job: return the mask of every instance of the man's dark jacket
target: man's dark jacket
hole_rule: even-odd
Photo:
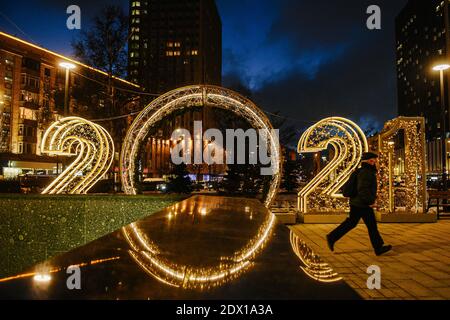
[[[350,198],[350,205],[358,207],[366,207],[370,206],[374,204],[377,196],[377,171],[376,167],[369,164],[363,162],[361,167],[358,171],[357,180],[357,196]]]

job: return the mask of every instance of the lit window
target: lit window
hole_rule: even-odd
[[[191,53],[191,55],[196,56],[198,55],[198,50],[192,50]]]
[[[36,121],[37,119],[37,115],[36,111],[28,108],[22,107],[20,107],[20,111],[19,115],[21,119],[33,120]]]

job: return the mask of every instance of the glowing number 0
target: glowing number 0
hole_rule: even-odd
[[[68,117],[56,122],[49,127],[45,133],[42,140],[41,147],[42,153],[59,156],[76,156],[76,158],[41,194],[60,194],[64,193],[75,194],[86,194],[95,184],[108,170],[112,163],[114,152],[114,144],[112,139],[108,132],[102,127],[94,123],[78,117]]]
[[[344,118],[333,117],[322,120],[309,128],[301,137],[298,146],[298,153],[314,153],[324,151],[330,146],[332,147],[332,159],[322,171],[316,176],[300,191],[298,199],[298,207],[300,212],[307,213],[312,210],[319,212],[324,210],[329,211],[346,209],[347,205],[343,199],[342,195],[338,193],[351,174],[358,166],[362,156],[362,153],[368,151],[368,145],[367,140],[362,130],[353,122]]]

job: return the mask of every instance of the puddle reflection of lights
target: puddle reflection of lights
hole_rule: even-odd
[[[336,282],[342,280],[342,279],[328,264],[323,262],[318,255],[317,255],[307,246],[305,242],[300,239],[295,233],[291,231],[290,236],[290,240],[292,248],[294,252],[299,258],[304,266],[300,266],[306,275],[315,280],[321,282],[325,283],[329,283]]]
[[[48,283],[50,282],[52,278],[50,274],[36,274],[33,278],[34,281],[38,283]]]
[[[228,257],[220,257],[220,263],[216,266],[207,268],[193,267],[186,265],[177,264],[166,260],[156,253],[160,252],[157,245],[145,236],[136,224],[122,228],[122,232],[126,240],[130,246],[129,254],[138,265],[151,276],[161,282],[171,286],[193,289],[198,289],[202,290],[223,285],[238,277],[253,265],[252,261],[263,249],[272,235],[273,228],[275,224],[275,216],[269,212],[266,219],[261,225],[256,235],[240,250]]]

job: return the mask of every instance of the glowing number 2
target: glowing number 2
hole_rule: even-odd
[[[56,122],[49,127],[45,133],[42,140],[41,147],[42,153],[59,156],[76,156],[76,158],[41,194],[60,194],[64,193],[73,194],[86,194],[94,185],[108,170],[112,163],[114,152],[114,144],[112,139],[108,132],[102,127],[94,123],[78,117],[68,117]]]
[[[358,166],[362,156],[362,153],[368,151],[368,145],[366,137],[358,125],[348,119],[342,118],[334,117],[322,120],[309,128],[301,137],[298,146],[298,153],[315,153],[327,150],[330,145],[332,148],[331,153],[332,159],[319,174],[312,179],[300,192],[298,198],[298,208],[300,212],[307,213],[312,210],[319,212],[326,210],[340,210],[345,209],[347,205],[342,199],[342,195],[338,193],[351,174]]]

